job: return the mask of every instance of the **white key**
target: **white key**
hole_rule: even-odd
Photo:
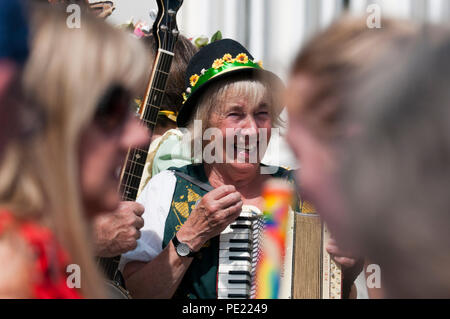
[[[230,226],[233,225],[244,225],[249,226],[249,227],[253,225],[253,222],[250,220],[238,220],[234,221],[234,222],[230,224]]]
[[[247,265],[232,265],[226,264],[228,265],[222,264],[221,265],[220,263],[218,272],[220,273],[224,273],[228,274],[231,271],[246,271],[250,273],[251,273],[252,268],[249,262]]]
[[[231,238],[232,239],[241,239],[245,240],[252,239],[253,236],[248,233],[235,233],[229,232],[227,233],[222,233],[219,240],[222,242],[229,242]]]
[[[219,258],[219,265],[224,265],[241,266],[250,266],[251,268],[251,262],[250,262],[246,260],[230,260],[229,257],[222,257],[224,258]]]
[[[250,229],[232,229],[229,224],[229,226],[221,233],[224,234],[231,233],[248,234],[249,236],[252,235],[252,230]]]

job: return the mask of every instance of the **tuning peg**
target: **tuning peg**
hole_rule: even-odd
[[[169,16],[173,17],[177,14],[176,13],[174,10],[170,9],[168,11]]]
[[[176,37],[178,36],[180,32],[176,29],[173,29],[172,31],[172,35]]]

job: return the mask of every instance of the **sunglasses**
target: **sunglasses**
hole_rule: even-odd
[[[112,85],[106,92],[99,101],[95,115],[95,122],[101,126],[106,131],[111,131],[117,129],[122,128],[129,118],[133,113],[131,92],[119,85]]]

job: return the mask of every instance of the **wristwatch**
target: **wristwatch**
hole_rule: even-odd
[[[184,243],[179,241],[176,234],[172,240],[174,246],[177,253],[180,257],[195,257],[196,253],[192,251],[188,245]]]

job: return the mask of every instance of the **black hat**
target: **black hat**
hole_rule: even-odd
[[[273,73],[263,69],[261,62],[255,62],[253,56],[239,43],[230,39],[224,39],[211,43],[203,48],[193,56],[188,65],[186,72],[185,87],[187,88],[183,96],[185,101],[179,112],[177,119],[177,126],[182,127],[187,125],[195,109],[198,99],[208,86],[212,83],[227,76],[239,74],[248,74],[249,77],[262,76],[267,76],[282,85],[282,81]]]

